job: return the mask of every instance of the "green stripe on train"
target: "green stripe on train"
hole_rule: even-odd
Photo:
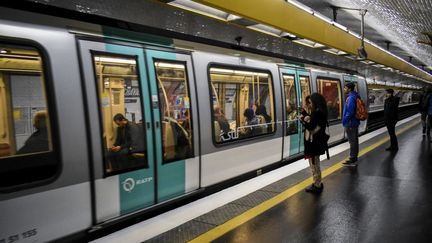
[[[120,196],[119,194],[120,206],[120,214],[125,214],[150,205],[154,203],[154,168],[152,161],[149,161],[149,168],[126,173],[119,175],[119,188]],[[144,55],[142,49],[132,47],[116,45],[106,44],[105,48],[108,52],[126,55],[136,56],[137,58],[138,70],[140,70],[140,77],[142,93],[144,97],[149,97],[148,89],[143,86],[147,86],[147,76],[144,64]],[[146,137],[147,141],[147,150],[148,158],[153,158],[152,138],[152,134],[148,133]],[[144,107],[144,118],[149,122],[151,117],[150,109],[150,105],[142,100]]]

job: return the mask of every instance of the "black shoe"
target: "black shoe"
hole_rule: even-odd
[[[322,192],[324,188],[324,184],[322,182],[320,187],[316,187],[319,193],[321,193]]]
[[[323,190],[324,186],[321,182],[321,186],[319,187],[317,187],[313,184],[305,189],[306,192],[311,193],[321,193]]]
[[[357,160],[349,159],[347,160],[341,164],[345,165],[343,166],[357,166]]]

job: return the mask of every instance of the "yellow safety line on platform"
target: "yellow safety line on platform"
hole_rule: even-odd
[[[312,177],[311,177],[291,187],[283,192],[268,200],[218,226],[188,242],[195,243],[210,242],[220,237],[230,231],[252,219],[273,207],[287,199],[297,193],[304,190],[305,187],[309,186],[312,182]],[[389,140],[389,137],[386,137],[371,145],[363,149],[359,153],[359,158],[366,154],[380,146]],[[342,168],[343,166],[342,164],[348,157],[343,160],[326,169],[322,173],[323,178],[329,175]],[[419,123],[418,121],[397,131],[397,135],[402,133],[413,127]]]

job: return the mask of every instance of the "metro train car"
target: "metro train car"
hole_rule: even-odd
[[[304,98],[313,92],[320,92],[326,98],[329,114],[331,145],[345,140],[341,118],[346,97],[343,90],[345,82],[355,82],[358,92],[368,105],[369,112],[382,113],[382,89],[387,87],[368,84],[367,78],[334,70],[299,63],[287,64],[286,60],[212,46],[181,40],[112,28],[39,14],[4,8],[0,8],[0,181],[0,242],[42,242],[54,240],[74,240],[111,229],[123,222],[136,221],[163,208],[166,210],[191,197],[205,193],[209,188],[228,185],[248,176],[253,176],[301,158],[303,149],[303,128],[298,119],[298,108],[303,106]],[[400,88],[399,91],[405,106],[415,110],[416,91]],[[360,132],[367,132],[371,120],[361,122]],[[112,118],[119,114],[128,119],[114,122]],[[127,143],[126,151],[115,149],[121,143]],[[250,118],[259,120],[257,125],[247,125]]]

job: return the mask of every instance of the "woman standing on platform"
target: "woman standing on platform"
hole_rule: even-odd
[[[318,93],[313,93],[310,97],[306,97],[306,109],[302,110],[300,119],[304,125],[305,129],[304,138],[304,148],[305,160],[308,158],[313,177],[313,184],[304,190],[307,192],[318,193],[322,192],[324,186],[321,181],[320,156],[325,153],[328,148],[327,143],[329,136],[325,132],[325,128],[327,124],[327,119],[328,115],[326,102],[323,96]],[[311,111],[309,113],[305,110]]]

